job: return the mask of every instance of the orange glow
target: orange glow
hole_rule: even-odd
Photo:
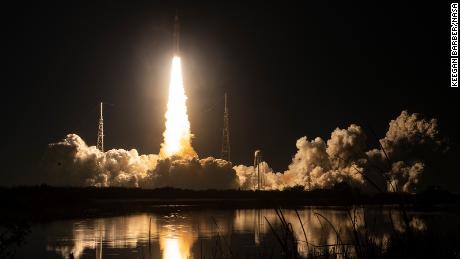
[[[165,115],[166,121],[166,131],[163,133],[164,141],[161,146],[160,155],[164,157],[178,156],[186,158],[197,157],[196,153],[191,145],[191,139],[193,136],[190,130],[190,124],[187,113],[186,101],[187,97],[185,93],[182,76],[181,60],[179,56],[174,56],[172,62],[170,78],[169,93],[167,108],[167,111]]]

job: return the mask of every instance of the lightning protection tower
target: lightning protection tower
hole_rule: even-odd
[[[261,164],[263,161],[262,151],[261,150],[257,150],[255,151],[254,162],[254,178],[257,178],[257,184],[253,183],[255,184],[254,189],[257,190],[261,190],[261,189],[263,186],[263,178],[264,176],[262,171],[261,173],[262,167],[261,169]]]
[[[97,144],[97,146],[96,146],[100,151],[104,152],[104,136],[103,119],[103,102],[100,102],[100,115],[98,127]]]
[[[227,103],[227,93],[225,93],[224,104],[224,119],[223,124],[222,141],[221,158],[230,161],[230,140],[229,121],[229,115]]]

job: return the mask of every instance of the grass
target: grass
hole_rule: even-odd
[[[336,235],[336,243],[320,245],[310,243],[307,238],[305,227],[299,215],[298,217],[304,236],[304,240],[297,240],[292,229],[292,224],[286,221],[281,209],[277,209],[278,220],[281,222],[281,229],[277,231],[273,226],[273,222],[266,220],[279,245],[282,249],[283,253],[279,255],[273,255],[273,258],[356,258],[360,259],[375,258],[460,258],[460,225],[454,225],[449,233],[440,233],[429,229],[420,231],[409,226],[404,232],[399,232],[393,229],[392,234],[383,242],[374,237],[367,224],[365,224],[364,229],[358,230],[356,215],[354,209],[350,209],[348,212],[349,219],[352,224],[352,243],[343,243],[340,233],[334,225],[325,217],[319,213],[315,213],[319,220],[325,223],[323,226],[329,225],[334,231]],[[306,244],[307,250],[306,254],[300,255],[297,249],[301,243]]]

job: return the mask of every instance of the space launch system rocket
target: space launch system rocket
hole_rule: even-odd
[[[174,46],[174,54],[175,56],[179,56],[179,49],[180,31],[180,27],[178,14],[176,13],[174,21],[174,30],[173,34]]]

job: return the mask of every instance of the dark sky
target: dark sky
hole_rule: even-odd
[[[2,161],[1,185],[38,183],[40,162],[49,143],[58,141],[70,133],[78,133],[88,144],[95,145],[98,119],[98,101],[103,100],[116,105],[105,108],[106,148],[136,148],[142,153],[158,153],[164,127],[169,71],[173,47],[172,40],[173,18],[177,8],[181,21],[181,51],[191,127],[195,137],[193,145],[201,157],[220,155],[224,91],[229,93],[232,159],[235,164],[252,164],[254,149],[262,149],[266,160],[277,170],[285,170],[296,150],[295,141],[302,136],[328,138],[335,127],[347,127],[350,123],[369,124],[382,138],[390,120],[396,118],[403,109],[437,118],[443,135],[449,138],[451,148],[449,153],[432,163],[435,173],[432,182],[454,191],[460,191],[460,176],[457,164],[458,144],[459,93],[449,87],[450,7],[448,3],[410,4],[331,4],[293,3],[280,5],[263,3],[222,5],[192,2],[161,4],[150,1],[136,3],[100,1],[96,4],[61,1],[56,3],[22,4],[2,7],[5,66],[2,88]],[[376,140],[369,136],[369,146],[376,146]]]

